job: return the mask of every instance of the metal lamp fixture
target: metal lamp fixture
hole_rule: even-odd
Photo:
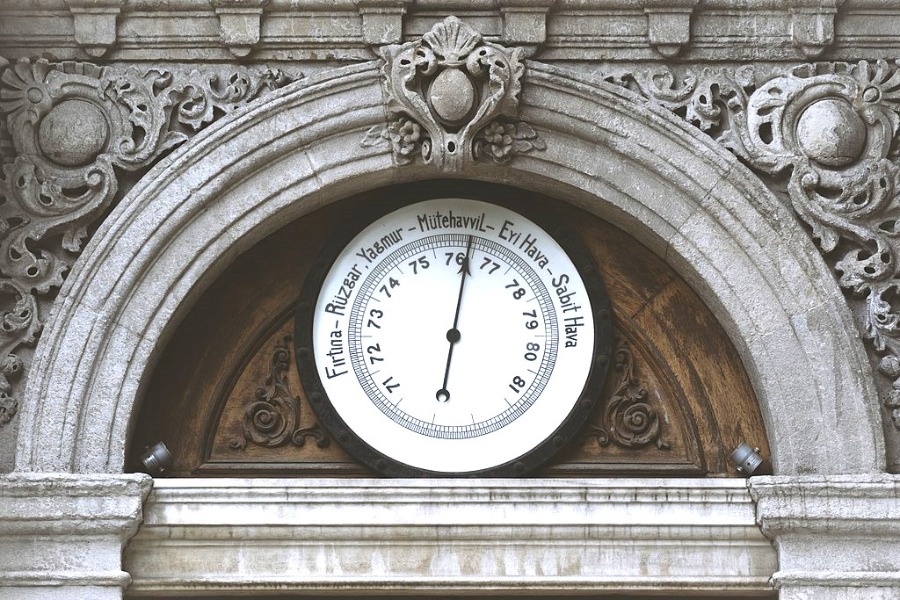
[[[152,446],[146,449],[144,453],[140,456],[140,461],[144,468],[145,472],[152,476],[162,475],[171,468],[173,461],[173,457],[169,450],[163,442],[158,442]]]
[[[730,455],[730,460],[737,470],[746,477],[771,473],[771,467],[768,462],[759,454],[760,448],[752,448],[747,444],[742,442],[738,446]]]

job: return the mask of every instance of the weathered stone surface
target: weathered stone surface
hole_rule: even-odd
[[[22,418],[18,468],[32,470],[121,470],[133,397],[156,345],[164,343],[167,320],[196,292],[198,283],[230,256],[288,219],[380,179],[434,177],[435,167],[425,164],[391,165],[387,148],[360,146],[361,133],[383,122],[379,70],[371,63],[324,74],[286,88],[250,112],[227,119],[194,146],[165,160],[146,184],[129,196],[99,233],[61,291],[65,300],[39,348],[35,366],[48,376],[28,382],[27,407]],[[591,151],[554,159],[568,164],[567,170],[548,171],[533,152],[511,163],[517,184],[526,186],[554,182],[575,188],[585,180],[605,175],[603,164],[630,164],[630,174],[615,181],[623,202],[616,213],[595,197],[584,204],[618,222],[635,223],[649,210],[662,218],[643,225],[642,237],[667,239],[667,257],[709,301],[743,353],[774,439],[779,472],[797,472],[798,468],[838,472],[867,472],[882,465],[877,425],[871,422],[872,383],[864,378],[845,381],[841,396],[832,396],[833,375],[806,364],[807,357],[825,355],[827,364],[843,362],[860,373],[869,367],[861,353],[839,354],[856,337],[846,316],[837,320],[834,328],[784,329],[818,301],[795,293],[771,259],[775,253],[792,277],[806,278],[805,288],[818,290],[821,299],[841,299],[835,283],[822,263],[809,263],[805,248],[783,245],[775,232],[792,221],[764,187],[715,144],[663,112],[635,104],[624,110],[620,92],[599,81],[594,82],[591,110],[568,116],[558,109],[565,101],[529,109],[549,146],[571,149],[572,138],[592,147]],[[809,415],[803,407],[838,403],[803,429],[809,438],[830,439],[840,427],[836,416],[875,430],[842,445],[794,445],[793,424]],[[526,86],[569,91],[576,107],[584,98],[585,80],[555,69],[543,74],[536,66]],[[304,170],[285,172],[279,162],[288,156],[306,157],[317,178],[312,182]],[[756,235],[771,240],[764,251],[732,213],[754,213]],[[792,383],[791,402],[776,402],[784,393],[784,377],[791,377],[802,368],[811,380]],[[776,330],[791,341],[774,349],[754,342]],[[66,420],[66,413],[115,414],[111,420]],[[611,119],[618,127],[608,131],[597,125]],[[596,123],[585,123],[584,114],[597,114]],[[726,249],[729,257],[725,267],[720,262]],[[64,397],[65,403],[41,400]],[[83,347],[87,322],[89,344]],[[670,185],[647,186],[653,180]]]
[[[789,477],[758,477],[750,479],[750,490],[757,504],[757,520],[765,534],[773,539],[779,551],[779,570],[773,576],[774,584],[781,589],[780,598],[837,598],[841,597],[866,598],[896,598],[900,590],[900,560],[894,550],[900,527],[896,517],[900,496],[900,477],[883,474],[865,476]]]
[[[144,524],[123,558],[133,578],[132,591],[150,593],[159,590],[196,590],[198,573],[203,573],[202,589],[214,594],[240,580],[245,591],[262,591],[271,586],[308,592],[341,588],[359,594],[373,591],[458,593],[485,588],[515,594],[527,580],[529,588],[547,593],[628,589],[650,591],[763,591],[769,588],[768,575],[775,562],[774,550],[754,525],[753,508],[743,480],[596,479],[592,480],[276,480],[208,479],[158,481],[147,504]]]
[[[601,215],[663,255],[705,299],[738,347],[761,403],[779,475],[819,475],[751,480],[762,526],[780,552],[774,580],[783,598],[897,598],[897,482],[875,473],[885,468],[875,388],[880,385],[891,466],[900,465],[900,321],[898,314],[898,92],[896,3],[877,0],[776,2],[772,0],[500,0],[446,3],[399,0],[6,0],[0,8],[0,52],[21,62],[0,60],[0,196],[0,425],[0,453],[15,444],[19,470],[81,472],[79,477],[40,474],[0,477],[0,551],[4,598],[118,598],[127,579],[118,556],[139,517],[145,479],[86,475],[122,472],[131,416],[155,355],[184,311],[230,259],[289,220],[368,187],[452,175],[542,191]],[[318,491],[287,483],[207,483],[175,485],[151,501],[154,519],[128,557],[137,574],[162,573],[168,535],[177,532],[210,543],[202,556],[176,544],[183,570],[168,582],[182,590],[199,571],[221,567],[216,586],[266,585],[254,575],[265,572],[299,589],[326,589],[375,572],[383,579],[354,584],[367,591],[472,591],[479,585],[512,591],[525,583],[552,593],[590,588],[663,590],[685,585],[661,575],[663,567],[714,582],[681,589],[764,590],[774,569],[772,550],[746,522],[746,498],[709,482],[687,492],[669,482],[644,482],[620,494],[602,482],[536,482],[517,490],[509,482],[395,485],[372,481],[318,482]],[[431,85],[416,87],[394,74],[387,88],[375,62],[331,69],[378,56],[377,44],[453,51]],[[434,34],[448,6],[477,33],[478,42],[508,62],[474,84],[457,63],[466,49]],[[21,403],[14,391],[55,290],[60,288]],[[270,65],[319,73],[287,88]],[[477,116],[488,90],[503,106],[488,120]],[[262,540],[292,534],[290,553],[278,554]],[[467,158],[428,161],[436,139],[446,152]],[[253,552],[234,556],[235,535],[248,535]],[[870,359],[885,377],[874,378],[857,333],[869,341]],[[184,144],[223,112],[234,115]],[[858,332],[839,287],[847,294],[859,320]],[[98,231],[77,263],[75,257],[95,226]],[[104,55],[105,66],[72,62]],[[410,540],[449,541],[449,546],[418,545]],[[512,517],[528,527],[497,527]],[[0,472],[11,467],[9,453],[0,458]],[[650,61],[678,54],[669,66]],[[303,564],[303,579],[285,573]],[[708,524],[710,514],[735,520]],[[822,62],[794,67],[809,56]],[[350,495],[365,505],[341,504]]]
[[[829,167],[846,167],[859,159],[866,145],[866,126],[863,120],[846,101],[830,98],[813,103],[805,109],[797,121],[796,134],[800,148],[811,159]]]
[[[137,530],[142,518],[142,503],[150,491],[151,481],[147,475],[74,475],[46,474],[20,474],[0,476],[0,594],[10,599],[51,598],[121,598],[122,590],[130,581],[130,575],[122,570],[121,553],[125,544]]]

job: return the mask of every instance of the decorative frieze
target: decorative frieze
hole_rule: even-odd
[[[292,80],[280,71],[236,69],[230,71],[170,70],[151,68],[103,68],[87,63],[21,59],[13,65],[7,63],[0,76],[0,109],[16,155],[12,161],[3,160],[0,179],[0,323],[0,425],[9,420],[17,411],[10,381],[21,373],[23,365],[14,353],[22,344],[33,345],[42,326],[36,299],[59,288],[88,235],[88,227],[107,210],[117,196],[119,171],[134,171],[146,167],[217,118]]]
[[[833,267],[839,283],[853,303],[860,304],[861,330],[880,362],[880,372],[892,380],[892,389],[884,400],[896,428],[900,428],[900,220],[900,168],[896,138],[900,121],[900,70],[897,62],[880,61],[798,65],[775,74],[761,75],[748,67],[731,70],[696,69],[679,75],[665,66],[609,74],[608,81],[625,85],[681,116],[718,140],[753,168],[777,182],[798,217],[807,225],[822,254]]]

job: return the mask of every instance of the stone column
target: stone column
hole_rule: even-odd
[[[773,578],[781,600],[889,599],[900,598],[900,554],[897,550],[897,541],[900,537],[900,476],[883,474],[838,476],[756,477],[750,479],[751,494],[757,503],[757,520],[764,533],[774,540],[779,556],[779,569]]]
[[[124,588],[130,583],[130,575],[122,570],[122,551],[125,544],[135,533],[142,520],[142,504],[151,489],[152,479],[143,474],[110,475],[87,475],[31,473],[0,476],[0,597],[9,600],[29,599],[104,600],[121,599]]]

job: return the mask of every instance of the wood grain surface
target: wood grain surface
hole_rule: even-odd
[[[742,440],[761,449],[763,456],[770,456],[757,401],[735,348],[709,309],[666,263],[626,233],[593,216],[560,201],[507,188],[462,182],[436,182],[369,192],[319,210],[285,226],[236,259],[206,291],[180,325],[157,364],[135,423],[130,460],[133,469],[143,448],[163,440],[176,458],[170,476],[227,475],[274,476],[373,475],[348,456],[334,439],[318,433],[316,419],[300,383],[293,347],[294,309],[311,263],[323,260],[327,249],[346,238],[371,216],[406,202],[433,197],[463,196],[503,203],[544,225],[552,222],[557,234],[576,236],[589,249],[606,283],[613,311],[617,347],[598,407],[583,430],[539,475],[550,476],[737,476],[727,457]],[[282,424],[252,410],[254,401],[277,396],[295,408],[300,420],[291,429],[306,432],[298,436],[275,436]],[[246,420],[255,417],[271,430],[263,443],[247,435]]]

